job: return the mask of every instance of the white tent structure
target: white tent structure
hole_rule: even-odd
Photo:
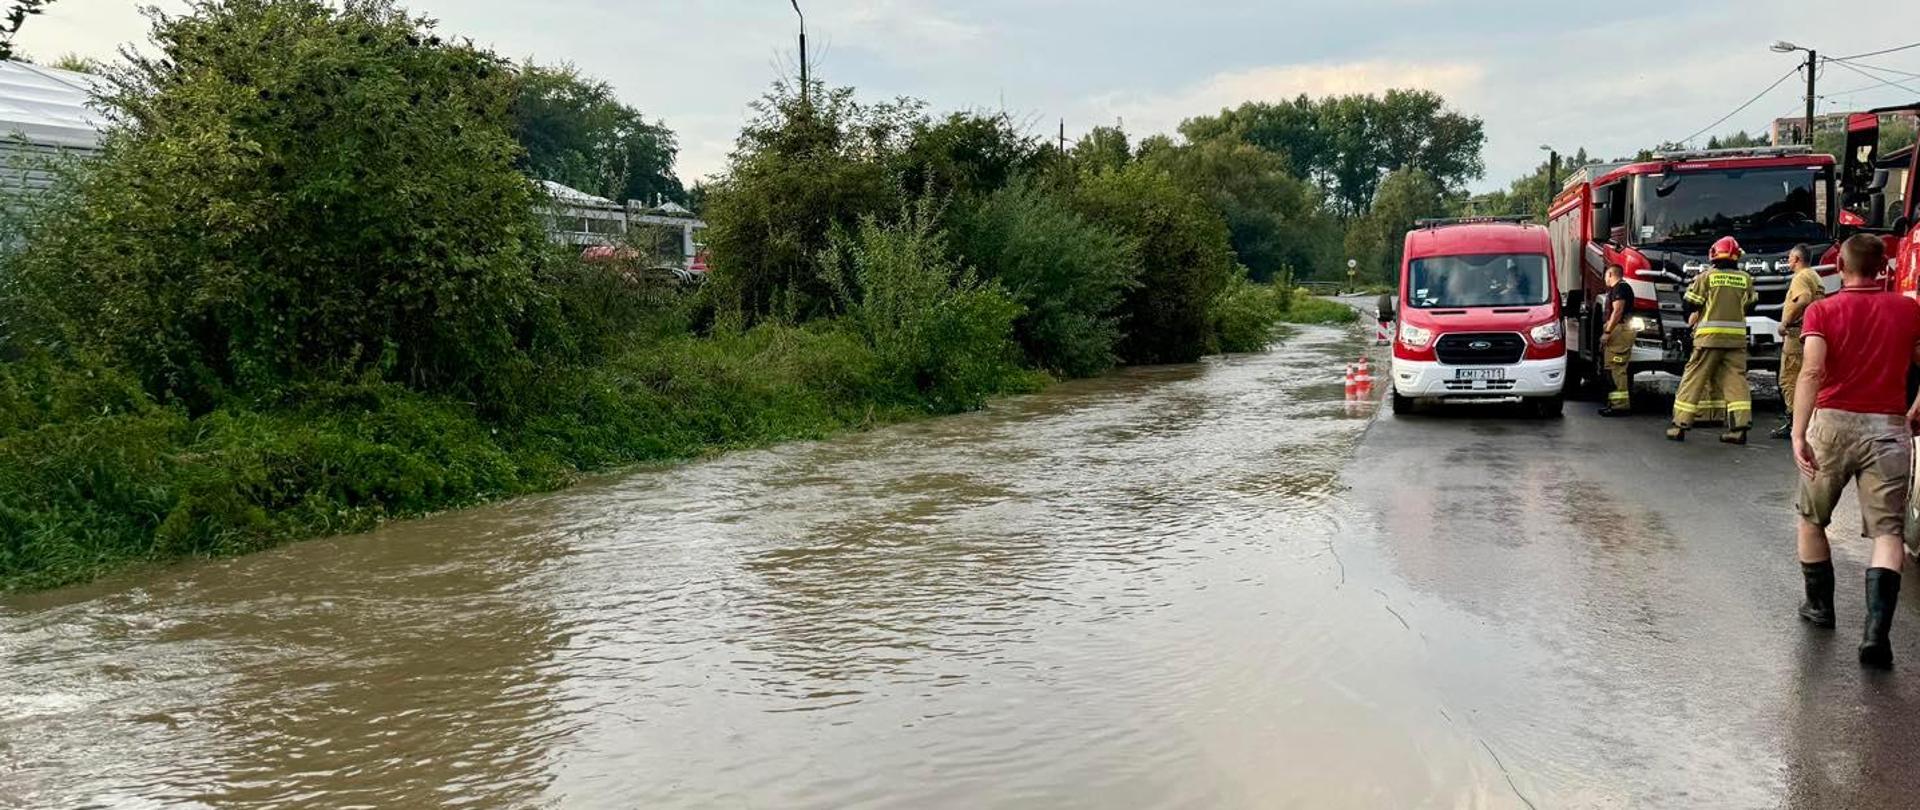
[[[87,105],[100,79],[86,74],[9,61],[0,61],[0,203],[14,204],[48,188],[54,179],[46,168],[53,161],[65,156],[86,157],[96,153],[102,138],[103,118]]]
[[[550,198],[550,202],[543,210],[550,236],[557,243],[576,246],[610,245],[616,243],[636,226],[652,226],[680,231],[683,267],[692,267],[699,249],[695,234],[708,226],[688,209],[666,200],[651,208],[636,200],[623,204],[578,190],[557,182],[544,180],[539,182]]]

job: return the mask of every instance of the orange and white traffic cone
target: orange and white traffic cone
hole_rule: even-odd
[[[1357,397],[1359,393],[1358,380],[1356,369],[1354,365],[1349,364],[1346,368],[1345,377],[1345,396],[1349,399],[1353,399]]]
[[[1370,367],[1370,361],[1363,355],[1359,361],[1358,367],[1355,373],[1354,382],[1360,394],[1364,396],[1370,394],[1373,386],[1373,377]]]

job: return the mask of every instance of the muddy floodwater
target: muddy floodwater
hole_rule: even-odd
[[[1868,683],[1849,662],[1846,632],[1822,642],[1791,622],[1794,595],[1759,539],[1784,512],[1777,504],[1689,532],[1686,520],[1780,499],[1777,450],[1678,447],[1597,421],[1387,420],[1344,400],[1339,371],[1366,348],[1354,331],[1305,327],[1275,352],[1069,383],[977,413],[608,478],[562,493],[229,560],[138,572],[91,587],[0,601],[0,807],[749,807],[753,808],[1819,806],[1898,806],[1915,777],[1911,675]],[[1655,453],[1758,480],[1679,495],[1647,474],[1671,464]],[[1859,552],[1847,548],[1841,570],[1855,577]]]

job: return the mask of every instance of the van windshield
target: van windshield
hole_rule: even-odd
[[[1544,255],[1512,254],[1480,254],[1476,255],[1426,257],[1414,260],[1410,266],[1408,305],[1419,309],[1538,306],[1551,301],[1552,288],[1547,259]]]

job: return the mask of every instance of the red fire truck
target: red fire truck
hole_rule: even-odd
[[[1843,238],[1856,233],[1874,233],[1887,242],[1890,257],[1889,282],[1892,288],[1909,296],[1920,297],[1920,231],[1915,222],[1920,219],[1920,152],[1913,144],[1892,153],[1883,152],[1880,140],[1880,124],[1884,117],[1905,117],[1920,124],[1920,102],[1850,116],[1840,178],[1841,196],[1837,234]]]
[[[1570,354],[1569,389],[1598,390],[1604,376],[1599,343],[1606,313],[1604,271],[1609,264],[1620,264],[1635,293],[1629,326],[1638,334],[1630,367],[1633,372],[1660,371],[1678,374],[1687,360],[1689,334],[1682,301],[1686,285],[1707,267],[1707,250],[1718,237],[1735,235],[1747,251],[1744,268],[1753,276],[1761,301],[1749,321],[1752,366],[1778,368],[1779,318],[1791,276],[1785,256],[1794,245],[1809,244],[1818,256],[1832,244],[1835,160],[1802,147],[1671,152],[1643,161],[1592,165],[1576,171],[1550,207],[1549,226],[1565,311]],[[1831,267],[1825,268],[1830,289],[1838,286]]]

